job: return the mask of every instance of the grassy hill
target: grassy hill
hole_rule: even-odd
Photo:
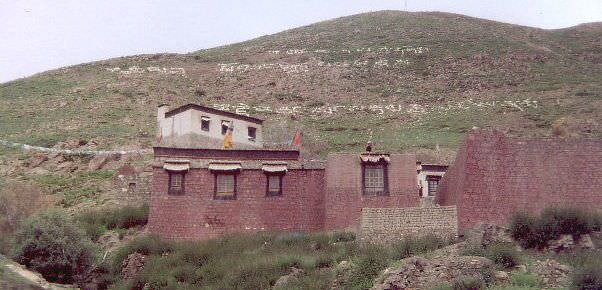
[[[512,135],[539,136],[550,134],[550,124],[565,116],[572,135],[602,137],[602,23],[595,23],[557,30],[546,30],[508,24],[448,13],[417,13],[382,11],[334,19],[235,44],[184,54],[160,54],[123,57],[57,69],[0,85],[0,139],[51,146],[57,142],[75,138],[94,139],[103,148],[138,148],[150,146],[154,140],[156,104],[166,102],[173,106],[194,102],[231,110],[266,118],[270,141],[281,141],[293,135],[289,128],[303,127],[306,143],[318,152],[359,149],[371,137],[378,147],[391,150],[441,147],[455,149],[465,132],[474,126],[499,128]]]

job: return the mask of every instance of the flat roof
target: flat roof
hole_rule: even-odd
[[[257,118],[252,117],[238,114],[226,111],[220,110],[205,106],[197,104],[190,103],[171,110],[165,113],[165,118],[167,118],[188,110],[192,109],[208,113],[216,114],[246,121],[262,125],[264,120]]]

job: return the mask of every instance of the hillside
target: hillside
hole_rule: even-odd
[[[71,139],[95,140],[99,148],[148,148],[154,140],[156,106],[164,101],[173,106],[194,102],[266,118],[270,141],[283,142],[289,137],[288,128],[303,127],[306,143],[314,152],[323,153],[334,150],[358,150],[371,136],[379,148],[395,151],[438,147],[454,150],[465,132],[474,126],[499,128],[511,135],[530,136],[549,135],[551,123],[565,116],[572,136],[602,137],[602,24],[594,23],[558,30],[545,30],[444,13],[417,13],[383,11],[333,19],[236,44],[183,54],[160,54],[123,57],[57,69],[0,85],[0,139],[37,145],[48,146]]]

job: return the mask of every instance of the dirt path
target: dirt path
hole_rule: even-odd
[[[80,289],[70,285],[63,285],[51,283],[47,281],[38,273],[28,270],[23,266],[16,263],[4,257],[0,257],[0,267],[4,272],[9,271],[14,274],[19,276],[23,281],[27,282],[31,285],[6,285],[11,289],[36,289],[55,290]],[[4,282],[8,284],[8,281],[4,281]]]

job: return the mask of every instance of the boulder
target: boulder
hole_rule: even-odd
[[[544,288],[564,288],[568,286],[570,282],[570,278],[569,276],[572,271],[571,267],[562,264],[552,259],[547,259],[543,261],[536,261],[533,267],[532,271],[540,280]]]
[[[110,159],[110,155],[106,154],[99,154],[101,155],[96,155],[93,159],[92,158],[88,164],[88,169],[91,171],[102,169],[107,163]]]
[[[32,157],[28,159],[28,160],[26,163],[29,168],[35,168],[42,164],[44,162],[48,160],[48,154],[44,153],[34,153]]]
[[[422,257],[415,256],[401,260],[401,265],[395,268],[385,270],[382,281],[375,284],[372,289],[427,289],[444,282],[450,282],[459,277],[470,276],[485,279],[483,274],[494,270],[494,263],[490,260],[486,258],[474,256],[460,256],[436,258],[429,260]]]
[[[508,281],[509,280],[509,276],[507,272],[503,271],[495,271],[494,273],[494,277],[497,282],[504,283]]]
[[[478,223],[471,231],[469,237],[469,243],[486,247],[492,244],[501,243],[512,243],[513,241],[509,229],[499,225],[488,224],[482,223]]]
[[[291,273],[290,273],[286,275],[282,276],[275,282],[274,287],[280,287],[284,286],[290,282],[298,280],[304,273],[304,271],[295,267],[291,267]]]
[[[556,253],[576,250],[583,249],[594,249],[596,248],[590,236],[591,235],[583,235],[576,239],[571,235],[561,235],[558,239],[550,241],[548,243],[547,249]]]

